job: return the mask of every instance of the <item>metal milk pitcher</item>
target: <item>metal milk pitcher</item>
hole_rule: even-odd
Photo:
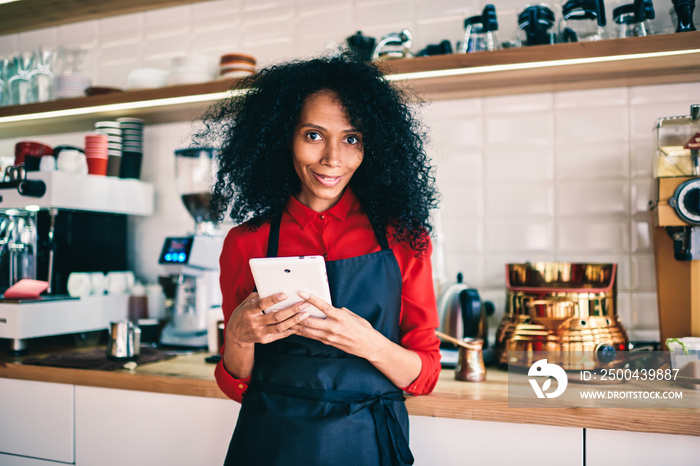
[[[107,358],[112,360],[127,361],[136,359],[140,353],[141,330],[136,324],[130,321],[119,321],[117,322],[111,322],[107,350]]]

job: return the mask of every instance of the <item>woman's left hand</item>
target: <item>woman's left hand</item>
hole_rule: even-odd
[[[304,293],[298,293],[301,297],[327,315],[325,319],[311,317],[297,324],[293,328],[298,335],[313,339],[342,350],[350,354],[367,359],[381,343],[383,335],[375,330],[369,322],[346,308],[336,308],[315,296]]]

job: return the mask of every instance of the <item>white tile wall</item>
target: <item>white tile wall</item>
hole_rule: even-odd
[[[439,101],[415,109],[423,118],[431,138],[426,148],[436,164],[436,178],[442,195],[440,261],[435,262],[438,274],[450,282],[461,270],[467,282],[480,288],[484,297],[497,304],[494,326],[504,309],[505,263],[547,260],[611,262],[619,263],[619,314],[634,336],[653,336],[657,330],[654,271],[648,203],[654,143],[651,130],[657,117],[684,113],[700,96],[700,82],[690,83]],[[129,71],[142,66],[168,67],[173,56],[194,53],[220,54],[239,51],[255,54],[261,64],[321,53],[329,42],[340,42],[358,30],[375,37],[407,27],[414,33],[414,51],[447,38],[454,42],[461,39],[463,18],[481,12],[483,2],[472,0],[217,0],[141,13],[131,14],[0,37],[0,55],[45,44],[78,44],[92,47],[97,64],[93,76],[97,85],[124,86]],[[153,281],[161,272],[155,260],[164,236],[188,233],[193,226],[176,193],[173,182],[173,150],[188,144],[190,123],[147,126],[143,178],[156,186],[156,213],[150,218],[132,218],[131,263],[138,276]],[[515,15],[523,0],[497,0],[501,41],[515,37]],[[32,137],[49,144],[82,144],[82,133]],[[656,27],[670,24],[667,8],[657,8]],[[0,140],[1,154],[11,154],[16,139]]]
[[[490,183],[550,181],[554,179],[554,172],[553,153],[551,145],[520,143],[511,142],[489,144],[484,147],[485,180]]]
[[[564,183],[558,183],[556,190],[557,214],[563,218],[570,218],[591,217],[596,218],[612,216],[619,217],[627,216],[629,209],[629,183],[622,181],[594,181],[586,182],[571,181]]]
[[[625,142],[590,142],[582,143],[561,143],[555,145],[557,179],[570,181],[579,180],[591,180],[614,179],[623,180],[628,178],[630,168],[629,145]],[[649,152],[643,154],[644,158],[642,165],[648,171],[651,164]]]

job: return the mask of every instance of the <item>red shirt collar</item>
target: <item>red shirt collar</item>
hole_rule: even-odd
[[[313,210],[300,202],[293,196],[290,197],[286,205],[286,210],[301,227],[304,230],[314,221],[318,219],[321,215],[331,215],[341,221],[344,221],[353,207],[358,201],[352,190],[348,187],[336,204],[325,211],[320,213]]]

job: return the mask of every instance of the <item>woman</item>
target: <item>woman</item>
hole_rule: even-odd
[[[232,220],[244,223],[228,232],[220,259],[223,308],[226,325],[222,359],[214,372],[221,390],[233,399],[243,403],[225,464],[296,465],[389,465],[414,463],[408,444],[408,419],[401,390],[417,395],[431,393],[439,373],[439,342],[434,333],[438,323],[430,260],[429,212],[437,200],[434,182],[418,128],[402,94],[391,86],[375,67],[339,56],[284,64],[262,70],[242,84],[251,91],[240,97],[223,102],[205,119],[207,133],[224,137],[213,201],[220,214],[229,209]],[[274,313],[262,313],[285,296],[257,296],[248,263],[250,257],[318,255],[325,256],[333,306],[314,296],[301,294],[306,301]],[[327,319],[311,318],[304,310],[311,304],[325,312]]]

